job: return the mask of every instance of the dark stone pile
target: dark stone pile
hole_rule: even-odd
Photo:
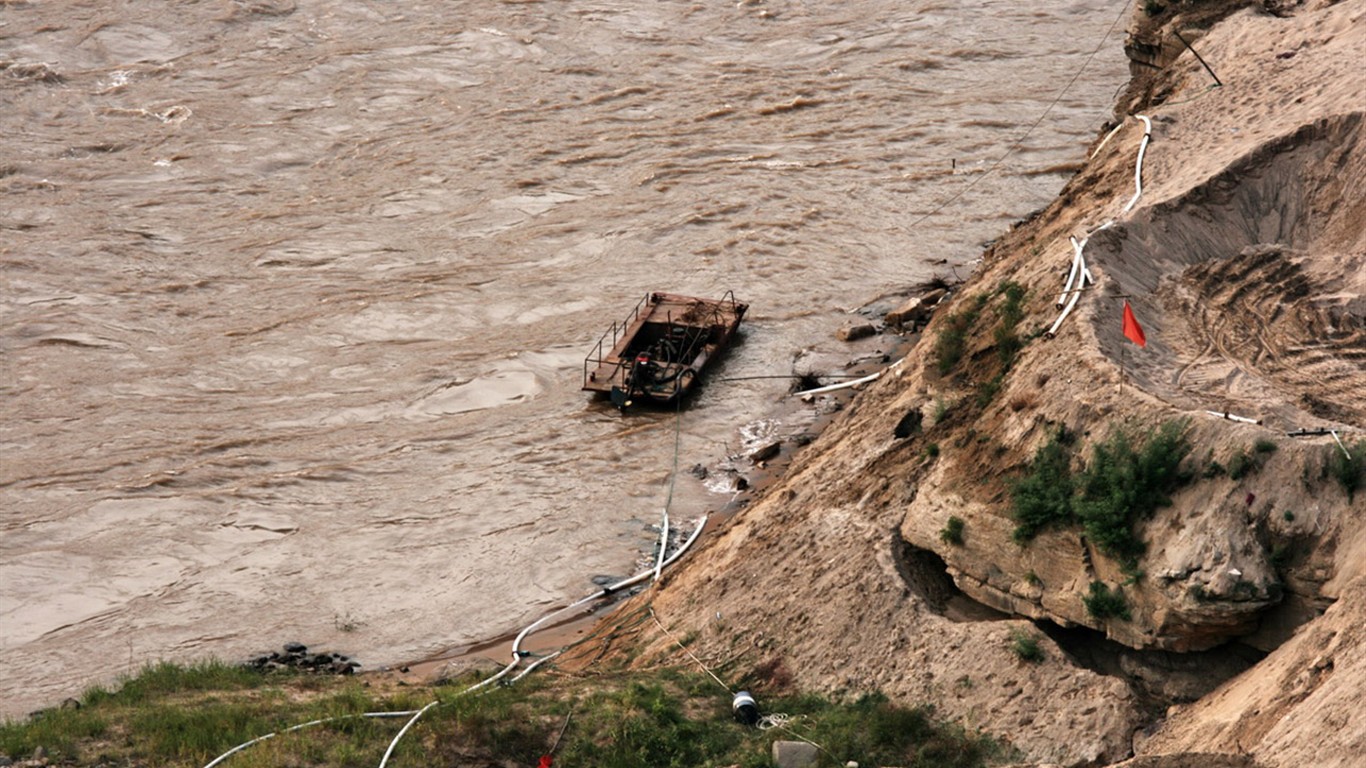
[[[311,653],[303,643],[292,642],[284,644],[282,652],[274,652],[256,657],[246,662],[245,666],[267,673],[284,670],[306,671],[321,674],[351,675],[361,664],[338,653]]]

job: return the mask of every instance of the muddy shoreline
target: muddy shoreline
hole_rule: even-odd
[[[791,433],[760,448],[768,455],[755,461],[756,453],[714,457],[710,465],[729,467],[742,463],[747,469],[734,475],[740,486],[728,502],[708,514],[704,530],[687,556],[694,556],[786,473],[790,466],[856,398],[866,384],[800,399],[793,389],[763,417],[793,426]],[[377,670],[368,670],[366,674],[383,673],[411,683],[433,683],[454,677],[475,668],[495,669],[507,663],[520,628],[479,642],[457,646]],[[852,356],[838,376],[831,371],[813,376],[823,386],[863,377],[889,368],[908,354],[921,341],[921,330],[901,332],[880,325],[874,335],[848,343],[846,351]],[[590,637],[629,598],[650,587],[638,586],[606,596],[583,609],[583,613],[546,625],[527,638],[526,650],[534,656],[570,648]],[[858,310],[866,321],[879,322],[890,302],[918,292],[914,290],[885,293]],[[807,376],[792,374],[793,385],[807,384]],[[724,386],[724,379],[707,383],[711,386]],[[562,606],[546,610],[544,616],[560,610]],[[697,466],[689,474],[700,480]],[[653,560],[655,553],[641,553]],[[780,447],[772,453],[773,442]]]

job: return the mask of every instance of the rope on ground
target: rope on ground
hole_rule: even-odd
[[[791,724],[801,717],[794,717],[785,713],[770,713],[762,716],[756,724],[761,730],[776,728],[782,729],[797,739],[811,745],[827,755],[838,764],[841,760],[822,745],[791,729]],[[654,623],[705,672],[733,697],[737,693],[671,632],[659,619],[651,607],[648,614]]]
[[[706,673],[731,695],[736,693],[729,686],[684,644],[660,621],[651,607],[649,614],[654,623]]]

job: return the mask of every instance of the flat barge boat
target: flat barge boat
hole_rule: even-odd
[[[583,390],[607,395],[613,404],[622,409],[641,402],[667,404],[685,396],[695,385],[708,364],[729,345],[747,308],[747,304],[737,302],[731,291],[718,301],[665,293],[651,293],[642,298],[621,323],[615,323],[603,335],[584,360]]]

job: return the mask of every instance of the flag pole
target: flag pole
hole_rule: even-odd
[[[1123,385],[1126,374],[1127,362],[1127,344],[1121,339],[1121,367],[1120,372],[1118,394],[1122,399]]]

